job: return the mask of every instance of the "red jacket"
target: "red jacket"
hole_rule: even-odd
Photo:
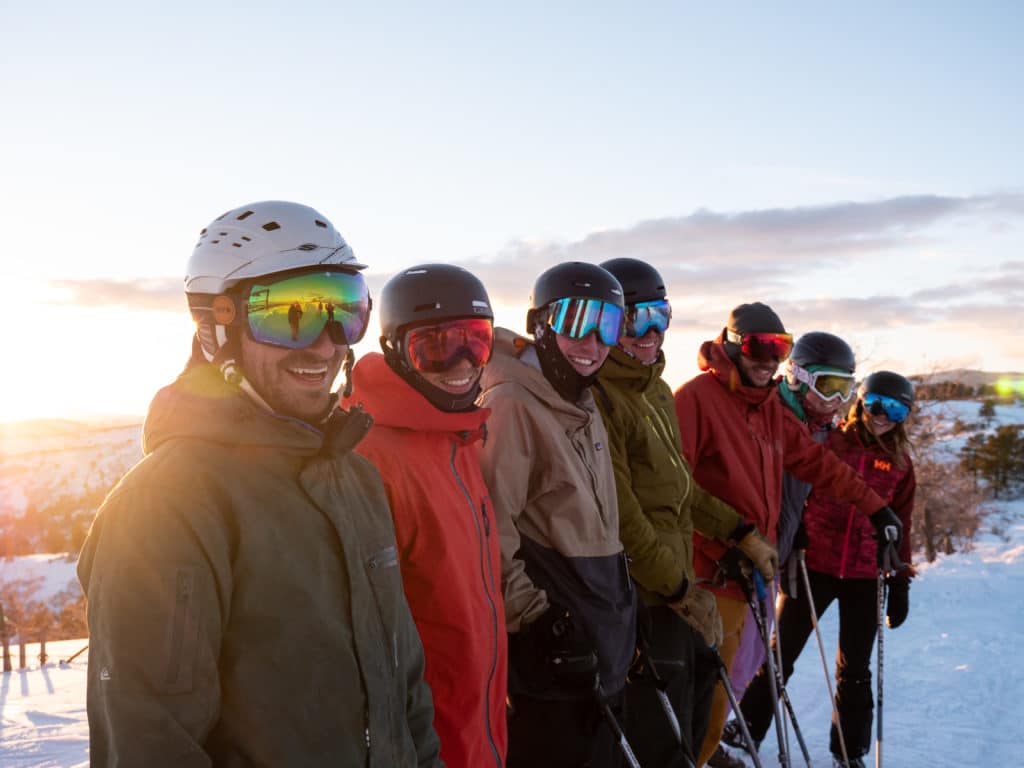
[[[774,543],[781,504],[783,468],[799,479],[829,489],[836,496],[854,504],[867,515],[876,512],[886,504],[854,471],[813,440],[805,425],[781,402],[774,387],[749,387],[742,384],[735,364],[728,358],[720,338],[703,344],[697,361],[704,372],[683,385],[675,394],[683,452],[693,469],[693,478],[706,490],[734,507],[749,522]],[[727,550],[726,544],[694,534],[694,567],[699,578],[714,578],[717,562]],[[730,581],[719,592],[737,600],[745,599],[739,587]]]
[[[446,413],[436,408],[389,367],[379,352],[363,356],[353,370],[354,391],[349,401],[362,403],[376,423],[356,450],[376,465],[383,478],[392,510],[406,596],[426,653],[425,678],[432,690],[435,710],[434,726],[441,740],[441,758],[449,768],[477,768],[504,765],[507,739],[505,713],[507,641],[500,581],[500,550],[490,499],[479,468],[479,449],[489,411],[485,408],[463,413]]]
[[[877,578],[876,541],[874,527],[849,504],[831,496],[822,489],[814,489],[803,514],[810,544],[806,553],[808,569],[843,578]],[[916,483],[913,464],[908,455],[901,467],[876,441],[865,445],[855,425],[848,425],[841,431],[832,431],[826,444],[847,464],[855,469],[875,491],[885,499],[900,519],[904,527],[899,553],[900,559],[909,566],[911,561],[910,530]]]

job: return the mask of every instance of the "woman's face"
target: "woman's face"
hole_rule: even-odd
[[[861,420],[870,433],[877,437],[881,437],[891,431],[896,427],[896,423],[889,420],[887,416],[883,413],[875,415],[862,405],[861,412]]]
[[[596,373],[602,366],[611,348],[599,342],[596,331],[589,334],[583,339],[575,339],[556,333],[556,342],[560,350],[578,374],[585,377]]]

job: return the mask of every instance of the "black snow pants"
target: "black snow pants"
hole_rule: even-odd
[[[693,755],[699,749],[707,729],[714,686],[717,679],[717,667],[710,651],[699,634],[671,609],[665,606],[655,606],[639,612],[641,626],[638,635],[655,668]],[[631,675],[626,688],[627,718],[625,733],[641,765],[674,768],[686,765],[669,720],[661,705],[649,672],[641,663]]]
[[[848,753],[851,758],[865,755],[870,748],[873,713],[870,661],[877,630],[877,582],[873,579],[844,579],[809,570],[809,577],[816,613],[820,617],[835,599],[839,604],[839,642],[836,660],[836,708],[839,714]],[[796,597],[782,596],[777,631],[782,644],[782,668],[784,680],[789,680],[796,660],[813,630],[806,592],[801,581]],[[774,712],[767,664],[763,664],[745,692],[741,702],[741,709],[755,741],[762,742],[771,723]],[[830,737],[830,750],[835,755],[842,754],[834,714]]]
[[[508,747],[506,768],[542,768],[546,766],[565,768],[620,768],[624,764],[621,752],[611,729],[604,719],[596,701],[589,698],[566,700],[543,699],[519,694],[510,694],[507,713],[508,733]],[[621,725],[623,721],[623,691],[607,698],[612,711]]]

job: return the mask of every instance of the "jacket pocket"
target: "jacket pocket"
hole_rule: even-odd
[[[395,545],[390,545],[374,552],[365,561],[367,576],[372,588],[374,598],[381,624],[382,646],[390,657],[393,668],[397,669],[399,663],[398,656],[398,641],[396,629],[398,625],[398,612],[400,600],[404,594],[399,567],[398,553]]]
[[[193,688],[194,662],[198,645],[198,607],[194,598],[195,576],[193,569],[183,568],[176,571],[171,590],[170,622],[166,671],[164,682],[165,693],[173,694],[187,692]]]

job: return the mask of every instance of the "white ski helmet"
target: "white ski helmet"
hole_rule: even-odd
[[[206,359],[211,359],[226,338],[223,326],[218,322],[215,299],[242,281],[298,269],[328,265],[342,266],[354,270],[362,270],[366,266],[356,261],[353,250],[326,217],[311,207],[287,201],[264,201],[241,206],[221,215],[202,230],[187,267],[185,279],[185,292],[192,315],[198,326],[199,336]]]

